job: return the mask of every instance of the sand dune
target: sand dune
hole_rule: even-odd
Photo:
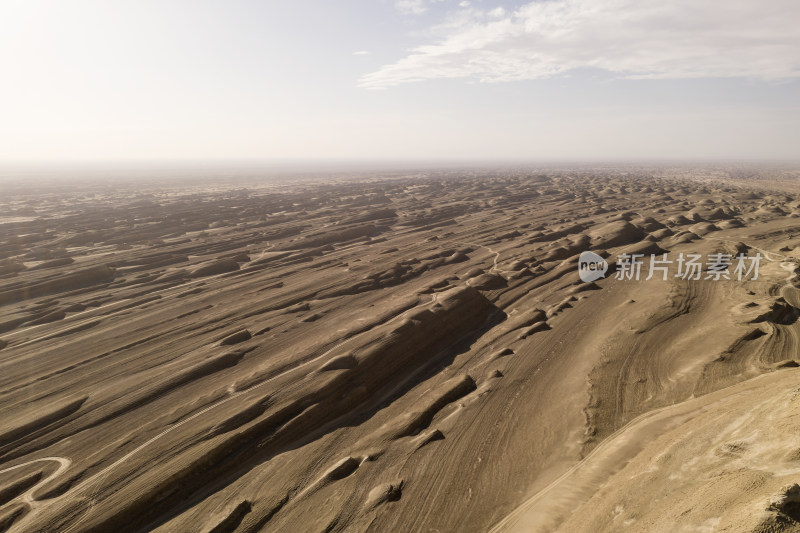
[[[57,189],[54,183],[5,192],[0,203],[35,206],[36,215],[0,225],[0,503],[0,530],[93,532],[424,531],[794,531],[800,529],[797,408],[800,228],[795,220],[800,194],[792,180],[716,169],[579,168],[534,171],[442,172],[298,182],[202,183],[95,194]],[[699,280],[676,278],[677,264],[647,280],[651,254],[762,254],[758,280],[710,279],[704,263]],[[606,276],[585,284],[578,277],[579,254],[592,250],[610,263]],[[620,254],[642,254],[644,262],[640,280],[614,277]]]

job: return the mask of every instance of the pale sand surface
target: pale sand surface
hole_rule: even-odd
[[[0,204],[0,532],[220,532],[788,531],[800,528],[800,423],[797,268],[800,261],[800,173],[789,170],[606,167],[538,170],[397,172],[322,180],[127,184],[4,183]],[[762,253],[758,281],[617,280],[612,275],[589,286],[578,279],[577,255],[586,250],[606,252],[611,262],[621,253]]]

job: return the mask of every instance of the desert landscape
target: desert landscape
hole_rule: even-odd
[[[800,531],[800,288],[800,170],[786,166],[603,166],[395,171],[245,180],[23,181],[2,183],[0,212],[0,530],[18,532],[391,532]],[[758,279],[685,279],[674,274],[617,280],[615,264],[621,254],[643,254],[646,273],[652,254],[760,254]],[[578,258],[586,250],[604,256],[611,267],[604,278],[585,283],[578,276]]]
[[[245,0],[0,0],[0,480],[0,533],[800,533],[800,3],[796,0],[311,0],[278,2]]]

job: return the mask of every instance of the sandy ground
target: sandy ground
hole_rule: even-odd
[[[790,171],[761,174],[741,169],[582,168],[529,171],[428,172],[280,182],[112,185],[88,182],[68,189],[55,182],[2,187],[0,212],[0,532],[228,532],[795,531],[800,529],[800,374],[798,363],[800,191]],[[675,269],[645,281],[650,253],[762,254],[758,280],[683,280]],[[622,253],[645,253],[642,280],[619,280],[612,275],[589,284],[578,279],[578,254],[588,249],[614,260]]]

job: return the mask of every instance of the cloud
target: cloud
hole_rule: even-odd
[[[396,8],[400,11],[405,14],[411,14],[418,15],[426,12],[428,8],[425,4],[425,0],[397,0],[395,3]]]
[[[401,13],[411,15],[420,15],[427,12],[429,9],[429,4],[432,4],[445,1],[443,0],[395,0],[395,6]]]
[[[446,78],[464,78],[487,82],[538,79],[564,75],[577,68],[598,68],[628,78],[746,77],[769,80],[800,77],[800,3],[795,0],[728,0],[721,2],[704,0],[536,0],[511,11],[468,8],[451,15],[451,19],[435,28],[442,35],[437,42],[412,49],[406,56],[362,77],[358,85],[367,88],[384,88],[410,82]],[[424,0],[406,0],[408,4],[418,4],[424,9]]]
[[[495,7],[497,8],[491,10],[488,12],[488,16],[492,18],[502,18],[506,13],[504,8],[502,7]]]
[[[370,52],[366,50],[361,50],[354,52],[353,55],[368,55]]]

